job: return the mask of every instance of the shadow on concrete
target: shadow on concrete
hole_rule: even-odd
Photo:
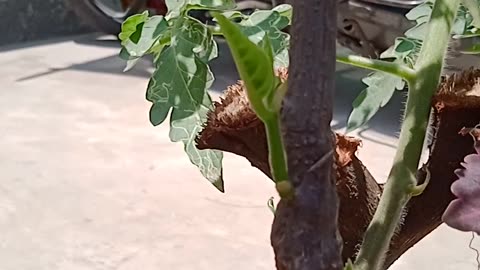
[[[337,65],[336,88],[334,107],[334,123],[332,127],[336,130],[344,131],[346,126],[348,117],[352,109],[352,103],[355,98],[365,86],[360,80],[369,73],[363,70],[343,65]],[[117,54],[110,56],[58,69],[52,69],[39,73],[20,78],[17,81],[25,81],[67,70],[73,70],[114,74],[125,76],[138,76],[147,79],[150,77],[153,69],[151,57],[145,57],[145,59],[141,59],[133,69],[127,72],[123,72],[125,65],[124,60],[120,59]],[[398,91],[394,95],[390,103],[379,111],[379,113],[359,132],[359,136],[363,139],[372,141],[374,139],[366,137],[363,133],[367,130],[374,131],[392,137],[396,137],[398,133],[400,125],[405,93]],[[215,81],[211,90],[217,92],[221,92],[230,85],[235,83],[239,78],[228,48],[226,44],[223,40],[218,40],[219,52],[219,57],[211,62],[211,68],[215,76]],[[77,37],[72,40],[76,43],[89,46],[116,48],[120,50],[119,42],[113,37],[108,37],[87,35]],[[60,39],[66,41],[69,39]]]
[[[53,44],[67,42],[79,40],[91,40],[101,36],[100,34],[86,34],[82,35],[76,35],[70,36],[66,35],[66,36],[52,38],[44,39],[33,41],[17,43],[13,43],[10,45],[0,45],[0,53],[14,50],[18,50],[41,46],[51,45]]]

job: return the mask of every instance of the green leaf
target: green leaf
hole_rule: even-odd
[[[477,28],[480,28],[480,2],[477,0],[463,0],[462,3],[464,7],[468,9],[468,11],[472,18],[471,25]]]
[[[119,39],[123,42],[130,39],[130,38],[137,30],[137,26],[140,24],[145,22],[148,18],[148,11],[146,11],[140,14],[136,14],[131,16],[124,21],[121,28],[121,32],[119,35]]]
[[[135,15],[126,20],[122,25],[122,31],[119,35],[122,45],[122,53],[121,57],[127,60],[127,65],[124,71],[131,69],[135,65],[137,61],[154,47],[154,45],[159,43],[159,39],[164,35],[168,28],[168,25],[163,16],[158,16],[148,17],[148,11],[138,15]],[[158,49],[164,47],[155,46],[155,52],[158,53],[161,51]]]
[[[293,13],[292,6],[288,4],[282,4],[273,8],[272,10],[278,12],[282,17],[286,17],[289,21],[289,24],[291,24],[292,18]]]
[[[197,10],[195,9],[204,10],[227,10],[235,8],[236,4],[234,0],[166,0],[166,3],[168,10],[167,16],[168,20],[178,17],[182,14],[186,14],[190,10]]]
[[[181,13],[185,12],[185,8],[187,4],[187,0],[165,0],[168,12],[167,11],[166,17],[168,21],[173,18],[179,17]]]
[[[190,0],[188,5],[188,9],[214,10],[220,11],[221,10],[225,10],[234,9],[237,3],[233,0]]]
[[[408,20],[414,21],[423,17],[425,17],[429,18],[432,10],[433,4],[431,0],[429,0],[415,7],[408,12],[405,16]]]
[[[362,80],[368,87],[360,93],[353,103],[353,110],[349,117],[347,125],[347,132],[355,130],[368,122],[378,111],[382,107],[386,105],[391,98],[396,89],[400,90],[404,88],[405,82],[399,77],[392,76],[382,72],[374,72]],[[381,54],[379,58],[387,59],[391,59],[395,62],[404,64],[413,68],[421,48],[422,41],[426,33],[426,26],[432,10],[432,0],[428,0],[413,9],[405,15],[410,20],[415,20],[417,24],[405,32],[405,37],[396,38],[395,44]]]
[[[208,61],[217,56],[217,48],[212,36],[206,27],[196,20],[186,17],[179,17],[171,28],[171,45],[162,51],[156,61],[156,69],[150,80],[147,91],[147,100],[153,103],[150,113],[150,119],[153,125],[162,124],[171,110],[170,123],[170,139],[175,142],[183,141],[184,148],[192,163],[196,165],[204,176],[221,191],[223,191],[223,184],[221,164],[222,158],[222,152],[210,150],[198,150],[195,146],[195,138],[206,120],[207,113],[212,107],[212,102],[207,92],[213,81],[213,75],[208,66]]]
[[[273,65],[274,58],[270,39],[269,39],[268,35],[265,35],[259,45],[260,45],[263,50],[265,54],[268,58],[270,65]]]
[[[275,88],[275,77],[273,69],[273,65],[267,53],[261,48],[251,41],[248,37],[244,35],[238,26],[231,22],[222,15],[218,14],[213,14],[219,24],[228,44],[241,79],[244,81],[247,90],[247,94],[252,108],[260,119],[264,121],[273,117],[277,112],[268,106],[271,102],[267,100]],[[268,44],[268,37],[264,44]]]
[[[395,46],[395,51],[398,53],[402,54],[411,52],[415,48],[415,44],[412,40],[406,39],[399,39],[400,42],[399,42],[397,46]]]
[[[467,26],[468,15],[467,11],[464,7],[460,7],[458,11],[454,23],[452,30],[452,34],[456,34],[459,35],[463,34],[466,30],[468,25]]]
[[[427,22],[418,24],[412,28],[411,28],[405,32],[405,36],[409,38],[414,39],[423,40],[427,32]]]
[[[288,52],[290,37],[290,35],[282,31],[282,30],[290,24],[289,13],[284,11],[282,14],[275,10],[259,10],[250,15],[248,18],[240,22],[240,28],[243,34],[245,34],[253,43],[258,44],[262,41],[265,35],[267,34],[271,42],[274,58],[274,64],[275,68],[288,66]]]
[[[384,74],[377,72],[371,76],[367,77],[362,80],[368,87],[362,91],[353,103],[353,110],[349,117],[347,127],[347,132],[350,132],[362,126],[372,118],[380,108],[385,106],[388,103],[396,89],[402,89],[404,85],[402,79],[399,77]]]
[[[222,12],[222,16],[223,15],[228,19],[245,19],[249,17],[247,16],[241,12],[236,10],[230,10],[232,11],[228,11]],[[213,20],[216,21],[216,19]]]

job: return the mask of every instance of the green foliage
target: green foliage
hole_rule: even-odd
[[[257,11],[247,18],[246,18],[238,23],[243,34],[247,36],[254,44],[259,44],[264,38],[267,35],[271,45],[274,57],[274,68],[283,67],[288,67],[288,61],[289,35],[281,31],[291,23],[291,7],[287,5],[283,5],[282,9],[279,9],[282,13],[275,10],[261,10]],[[280,6],[276,8],[282,7]]]
[[[150,120],[153,125],[162,124],[170,115],[170,139],[175,142],[182,142],[189,159],[213,185],[223,192],[224,187],[222,175],[222,155],[221,151],[205,150],[197,150],[195,143],[195,138],[204,125],[208,111],[212,109],[212,101],[208,92],[215,78],[209,67],[209,61],[217,57],[218,50],[211,28],[188,15],[189,10],[198,9],[225,12],[230,12],[232,17],[240,17],[239,27],[256,45],[269,39],[273,41],[270,45],[272,58],[268,61],[274,61],[278,66],[287,65],[288,55],[287,51],[289,36],[280,31],[290,23],[291,9],[287,4],[277,10],[263,11],[257,11],[249,16],[228,11],[236,5],[234,0],[167,0],[168,13],[165,17],[159,16],[148,16],[147,12],[132,16],[123,23],[119,37],[122,42],[121,58],[127,60],[126,70],[132,68],[140,57],[151,53],[154,57],[155,70],[149,82],[146,97],[152,104],[150,111]]]
[[[362,82],[369,86],[365,89],[355,98],[352,104],[353,110],[349,117],[348,122],[347,133],[361,126],[367,122],[376,114],[380,107],[385,106],[390,100],[394,93],[395,89],[403,89],[404,83],[401,78],[393,75],[385,74],[382,72],[374,72],[373,74],[363,79]]]
[[[223,190],[221,167],[222,152],[208,150],[204,151],[198,150],[195,146],[195,137],[201,129],[207,113],[212,107],[212,101],[204,89],[209,89],[213,81],[213,75],[206,63],[217,56],[217,48],[212,36],[198,21],[187,17],[180,17],[171,28],[171,45],[161,53],[156,62],[157,68],[153,74],[147,89],[147,100],[153,103],[150,113],[150,119],[153,125],[159,125],[164,121],[171,109],[170,124],[170,139],[175,142],[180,141],[184,143],[186,152],[193,163],[198,166],[203,175],[219,189]]]
[[[361,81],[367,86],[352,103],[353,109],[349,117],[347,125],[347,132],[352,131],[364,125],[383,107],[388,103],[396,90],[403,90],[404,84],[402,78],[379,71],[375,71]],[[422,4],[409,11],[406,15],[408,19],[416,22],[416,25],[406,31],[405,37],[397,38],[394,45],[381,54],[380,58],[413,67],[421,47],[422,41],[425,34],[426,24],[430,16],[432,8],[432,1],[427,1]]]
[[[146,54],[152,52],[160,51],[165,44],[162,43],[160,39],[167,32],[168,26],[167,22],[163,16],[157,16],[149,17],[147,10],[144,13],[131,16],[122,26],[122,32],[119,34],[119,38],[123,47],[121,53],[122,58],[128,61],[125,70],[126,71],[132,68],[141,57]]]
[[[400,77],[390,75],[378,70],[362,80],[367,86],[353,102],[353,110],[349,117],[347,127],[348,132],[352,131],[364,125],[383,107],[389,102],[395,91],[404,89],[404,83]],[[380,58],[406,65],[410,67],[414,66],[427,31],[427,24],[429,21],[433,5],[433,0],[428,0],[411,10],[406,15],[408,20],[415,21],[415,25],[405,32],[405,37],[400,37],[396,39],[395,44],[380,55]],[[461,6],[458,10],[452,32],[455,38],[466,38],[478,35],[478,30],[475,26],[479,19],[475,20],[472,14],[480,14],[479,9],[478,0],[463,0],[464,4],[473,1],[478,5],[470,5],[477,8],[471,13],[465,6]],[[475,54],[480,53],[480,44],[474,44],[461,52],[468,54]]]

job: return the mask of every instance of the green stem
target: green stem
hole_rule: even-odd
[[[372,70],[379,71],[398,76],[408,81],[412,80],[415,76],[415,71],[407,66],[397,63],[385,61],[383,60],[371,59],[359,56],[354,55],[350,55],[338,54],[336,57],[337,62],[338,62],[354,66]]]
[[[277,183],[288,180],[288,176],[286,158],[285,150],[284,150],[281,132],[280,127],[280,121],[277,115],[276,117],[264,121],[265,126],[268,145],[269,155],[269,160],[271,168],[272,176],[275,183]]]
[[[411,197],[413,188],[416,184],[415,173],[418,167],[423,146],[430,113],[431,99],[437,89],[450,36],[452,26],[461,0],[435,0],[430,20],[428,24],[428,31],[415,67],[417,75],[408,81],[409,85],[409,92],[406,106],[405,117],[400,134],[398,148],[394,160],[394,164],[391,170],[377,209],[365,235],[364,241],[361,247],[355,263],[355,270],[372,270],[381,269],[384,256],[387,250],[392,236],[401,216],[403,208]]]
[[[217,36],[223,36],[223,33],[221,29],[218,25],[206,25],[207,28],[211,31],[212,35]]]

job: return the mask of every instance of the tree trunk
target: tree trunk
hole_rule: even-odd
[[[275,254],[276,267],[280,270],[334,270],[343,268],[341,253],[342,244],[337,225],[339,204],[335,184],[335,172],[333,168],[333,153],[335,137],[330,128],[330,123],[332,119],[336,45],[336,0],[303,0],[293,2],[292,46],[290,52],[290,74],[288,82],[288,90],[283,102],[281,122],[285,148],[287,157],[289,180],[294,187],[294,199],[283,199],[279,202],[272,227],[271,241]],[[314,73],[310,72],[317,66],[322,66]]]

